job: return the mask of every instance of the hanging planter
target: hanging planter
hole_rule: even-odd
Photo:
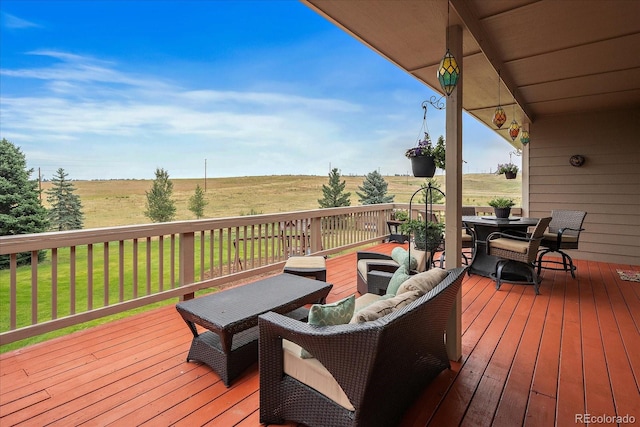
[[[504,174],[507,180],[508,179],[514,179],[517,177],[517,173],[519,169],[518,166],[512,163],[508,163],[504,164],[498,164],[498,168],[497,169],[496,174]]]
[[[405,152],[405,156],[411,160],[412,166],[412,172],[415,177],[433,177],[437,168],[445,169],[445,142],[442,136],[439,137],[435,147],[432,144],[428,133],[425,131],[423,140],[419,141],[417,146],[409,149]]]
[[[420,156],[416,157],[412,157],[411,160],[412,170],[414,177],[432,177],[435,175],[436,167],[434,159],[432,156]]]

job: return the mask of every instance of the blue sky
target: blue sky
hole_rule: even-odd
[[[203,177],[206,159],[208,177],[299,174],[324,175],[334,166],[345,175],[363,175],[377,169],[383,174],[404,174],[411,170],[403,151],[416,144],[422,124],[421,102],[436,93],[297,1],[42,1],[1,0],[0,7],[0,136],[20,147],[31,167],[48,179],[62,166],[72,179],[153,178],[156,167],[167,169],[171,178]],[[512,147],[484,125],[465,114],[463,128],[464,173],[488,172],[508,160]],[[434,140],[444,132],[444,112],[429,109],[428,128]]]

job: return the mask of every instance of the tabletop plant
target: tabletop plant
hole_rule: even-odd
[[[496,197],[488,202],[489,206],[493,207],[494,208],[509,208],[513,207],[516,203],[512,199],[504,197]]]
[[[504,197],[497,197],[489,201],[489,206],[493,207],[496,218],[509,218],[511,210],[515,203],[512,199]]]
[[[394,211],[393,215],[393,219],[394,219],[397,221],[406,221],[409,219],[409,215],[407,211],[402,209]]]

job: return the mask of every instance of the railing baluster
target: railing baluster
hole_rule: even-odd
[[[71,246],[70,249],[70,314],[76,314],[76,246]]]
[[[104,276],[103,283],[103,306],[109,306],[109,242],[104,242],[103,247],[103,278]]]
[[[175,277],[175,234],[171,234],[171,246],[170,250],[171,256],[170,267],[171,275],[170,273],[171,280],[170,284],[172,289],[176,287]]]
[[[164,289],[164,236],[160,235],[158,239],[158,255],[159,259],[158,264],[158,282],[159,290],[161,293]]]
[[[93,244],[88,244],[87,247],[87,310],[92,310],[93,306],[93,271],[94,273],[93,264]]]
[[[17,254],[13,253],[14,254],[10,254],[10,327],[12,330],[17,328]]]
[[[124,245],[124,241],[120,239],[119,244],[119,299],[121,303],[124,299],[124,271],[125,259],[124,255],[125,251]]]
[[[138,297],[138,282],[139,284],[138,275],[138,238],[134,239],[133,240],[132,258],[133,270],[133,297],[136,298]]]
[[[147,237],[146,242],[146,295],[151,295],[152,291],[151,290],[151,254],[152,244],[151,237]]]
[[[31,312],[32,324],[37,324],[38,320],[38,271],[37,267],[38,263],[38,251],[32,251],[31,254]]]
[[[54,247],[51,251],[51,284],[52,292],[51,296],[52,306],[52,318],[55,319],[57,318],[58,306],[58,289],[57,285],[58,281],[58,249]]]

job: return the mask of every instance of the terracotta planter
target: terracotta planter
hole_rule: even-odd
[[[433,157],[429,156],[421,156],[419,157],[411,157],[412,170],[414,177],[432,177],[435,175],[436,167]]]
[[[496,218],[509,218],[510,214],[511,208],[494,208],[494,211]]]
[[[515,179],[517,175],[517,172],[505,172],[505,175],[506,179]]]

